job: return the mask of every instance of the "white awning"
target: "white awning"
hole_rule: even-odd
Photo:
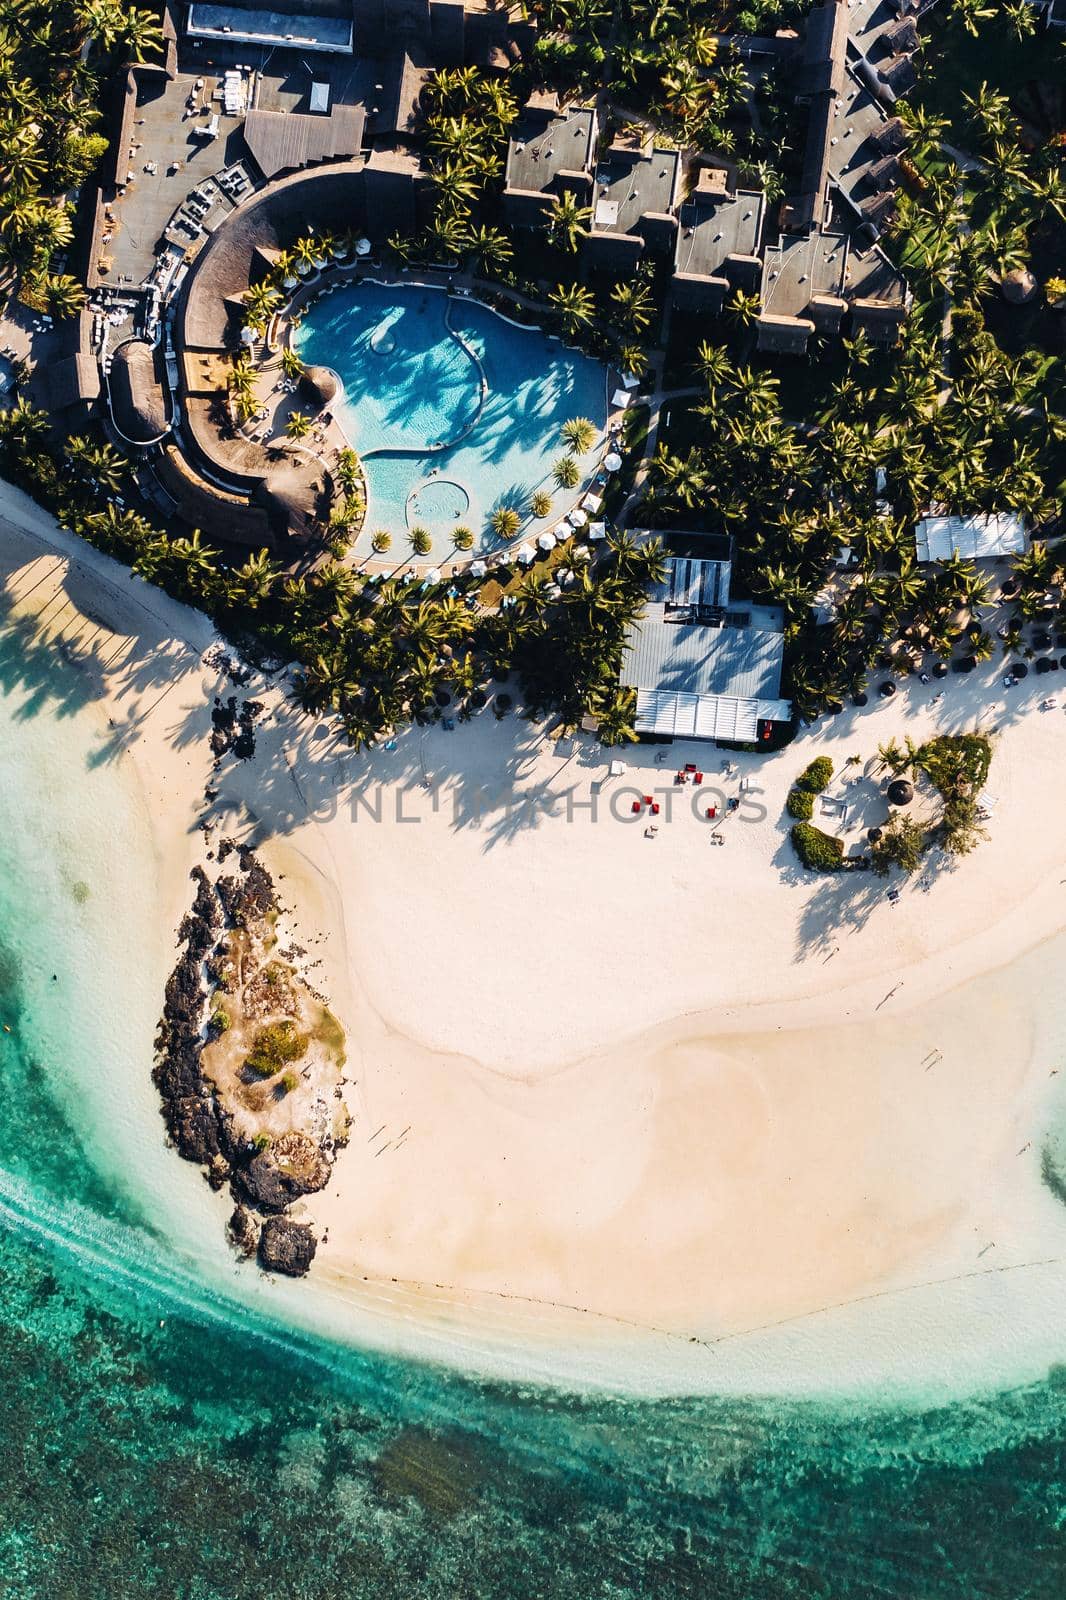
[[[1023,553],[1028,548],[1024,518],[1012,513],[977,514],[966,517],[956,516],[931,516],[922,520],[914,530],[918,562],[945,561],[957,554],[968,559],[996,559],[1006,555]]]
[[[792,714],[788,701],[764,701],[659,690],[638,690],[635,725],[637,731],[682,738],[715,739],[754,743],[758,736],[759,721],[788,721]]]

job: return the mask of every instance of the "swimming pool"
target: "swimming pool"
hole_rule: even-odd
[[[531,538],[556,524],[581,493],[556,487],[551,469],[565,449],[559,434],[564,422],[579,415],[591,419],[600,433],[593,451],[578,461],[583,481],[591,475],[602,448],[607,412],[607,369],[534,329],[518,328],[478,303],[420,286],[362,282],[343,286],[308,307],[293,339],[305,363],[333,368],[343,385],[343,397],[334,407],[349,440],[364,460],[369,508],[354,554],[368,556],[373,531],[385,528],[392,536],[391,558],[407,554],[410,528],[424,526],[434,542],[426,560],[438,565],[454,555],[451,533],[457,524],[471,528],[477,551],[499,547],[489,521],[496,509],[512,505],[523,517],[522,537]],[[553,495],[550,516],[535,520],[529,501],[539,489]]]

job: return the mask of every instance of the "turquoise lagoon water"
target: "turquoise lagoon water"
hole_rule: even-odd
[[[569,417],[588,416],[602,431],[606,418],[606,371],[601,365],[534,330],[516,327],[482,305],[416,286],[387,287],[365,282],[340,288],[308,308],[295,340],[305,362],[332,367],[342,382],[345,399],[336,407],[349,439],[364,460],[368,483],[368,515],[356,553],[368,554],[372,531],[383,527],[393,535],[392,555],[407,553],[406,533],[414,524],[426,527],[434,539],[430,560],[440,563],[454,554],[449,534],[457,523],[471,527],[480,550],[496,544],[488,524],[493,510],[510,505],[527,514],[532,493],[544,488],[556,498],[551,517],[528,521],[527,538],[555,525],[576,499],[575,491],[557,491],[550,470],[564,450],[559,429]],[[596,450],[582,463],[587,475],[596,463]]]
[[[10,1032],[0,1034],[0,1593],[8,1600],[588,1600],[1057,1600],[1066,1592],[1066,1376],[1052,1370],[1044,1380],[970,1401],[912,1406],[706,1398],[640,1402],[478,1382],[432,1366],[342,1348],[271,1321],[266,1306],[223,1299],[212,1286],[219,1208],[195,1172],[163,1149],[147,1074],[157,996],[138,983],[137,952],[154,949],[145,884],[154,870],[145,819],[77,672],[0,622],[0,1014]],[[213,1252],[198,1271],[192,1238]]]

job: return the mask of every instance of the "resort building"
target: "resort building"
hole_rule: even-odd
[[[716,542],[707,535],[662,534],[668,552],[665,579],[650,595],[645,615],[629,629],[619,682],[637,690],[636,732],[667,738],[697,738],[749,743],[770,738],[774,724],[791,721],[791,704],[780,698],[784,645],[782,609],[733,601],[730,591],[731,563],[726,548],[712,556]]]
[[[1000,560],[1011,555],[1024,553],[1029,546],[1024,518],[1014,512],[963,516],[929,515],[918,524],[915,530],[917,560],[922,563],[949,560],[953,557],[976,560]]]
[[[645,252],[668,257],[674,248],[678,225],[676,213],[682,165],[680,151],[656,146],[652,130],[639,123],[618,131],[601,155],[594,174],[593,213],[589,232],[582,245],[586,268],[621,274],[635,267]]]
[[[758,293],[762,274],[761,250],[766,197],[758,190],[729,191],[724,167],[703,167],[689,195],[680,208],[671,292],[672,304],[684,310],[703,310],[719,315],[727,298],[737,290]]]
[[[894,345],[910,304],[908,285],[876,243],[893,210],[907,134],[900,118],[891,114],[897,96],[914,82],[909,53],[920,43],[907,0],[826,1],[809,13],[803,49],[795,70],[796,97],[808,107],[808,126],[801,177],[795,193],[787,197],[780,211],[781,238],[765,250],[761,288],[762,312],[758,322],[758,348],[768,353],[803,354],[811,335],[843,332],[845,313],[850,313],[850,332],[861,331],[874,342]]]
[[[589,107],[570,107],[560,112],[556,95],[534,91],[509,141],[505,172],[503,203],[507,222],[517,226],[541,226],[555,199],[572,192],[583,207],[591,205],[592,173],[596,135],[595,112]]]

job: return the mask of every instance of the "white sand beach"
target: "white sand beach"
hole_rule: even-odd
[[[628,747],[623,776],[609,777],[610,755],[587,736],[559,746],[539,727],[486,711],[464,726],[406,731],[391,749],[358,756],[286,704],[278,685],[252,684],[267,705],[253,762],[224,765],[211,828],[262,844],[316,978],[347,1030],[353,1139],[307,1213],[327,1235],[306,1284],[269,1286],[268,1301],[336,1333],[488,1370],[653,1388],[788,1387],[953,1377],[962,1385],[1047,1367],[1066,1305],[1066,1212],[1040,1181],[1041,1132],[1055,1111],[1064,1028],[1060,987],[1066,847],[1060,817],[1066,754],[1066,710],[1041,711],[1034,681],[1007,691],[996,663],[942,686],[914,684],[810,731],[773,757],[739,756],[728,780],[713,746]],[[200,660],[214,639],[210,625],[64,534],[20,496],[4,491],[0,543],[9,593],[28,616],[53,580],[69,594],[62,645],[96,674],[101,700],[149,798],[160,866],[159,913],[167,947],[188,899],[187,871],[208,845],[196,829],[211,764],[205,735],[219,675]],[[881,741],[977,726],[997,729],[990,839],[955,869],[904,884],[896,904],[871,874],[822,879],[799,870],[789,846],[783,800],[795,774],[817,752],[864,772]],[[875,819],[877,784],[833,782],[863,826]],[[633,792],[660,800],[657,835],[630,812]],[[99,645],[101,619],[129,646],[108,668]],[[704,789],[672,784],[686,760],[703,765]],[[752,781],[738,812],[720,820],[742,777]],[[150,690],[136,669],[154,663]]]

